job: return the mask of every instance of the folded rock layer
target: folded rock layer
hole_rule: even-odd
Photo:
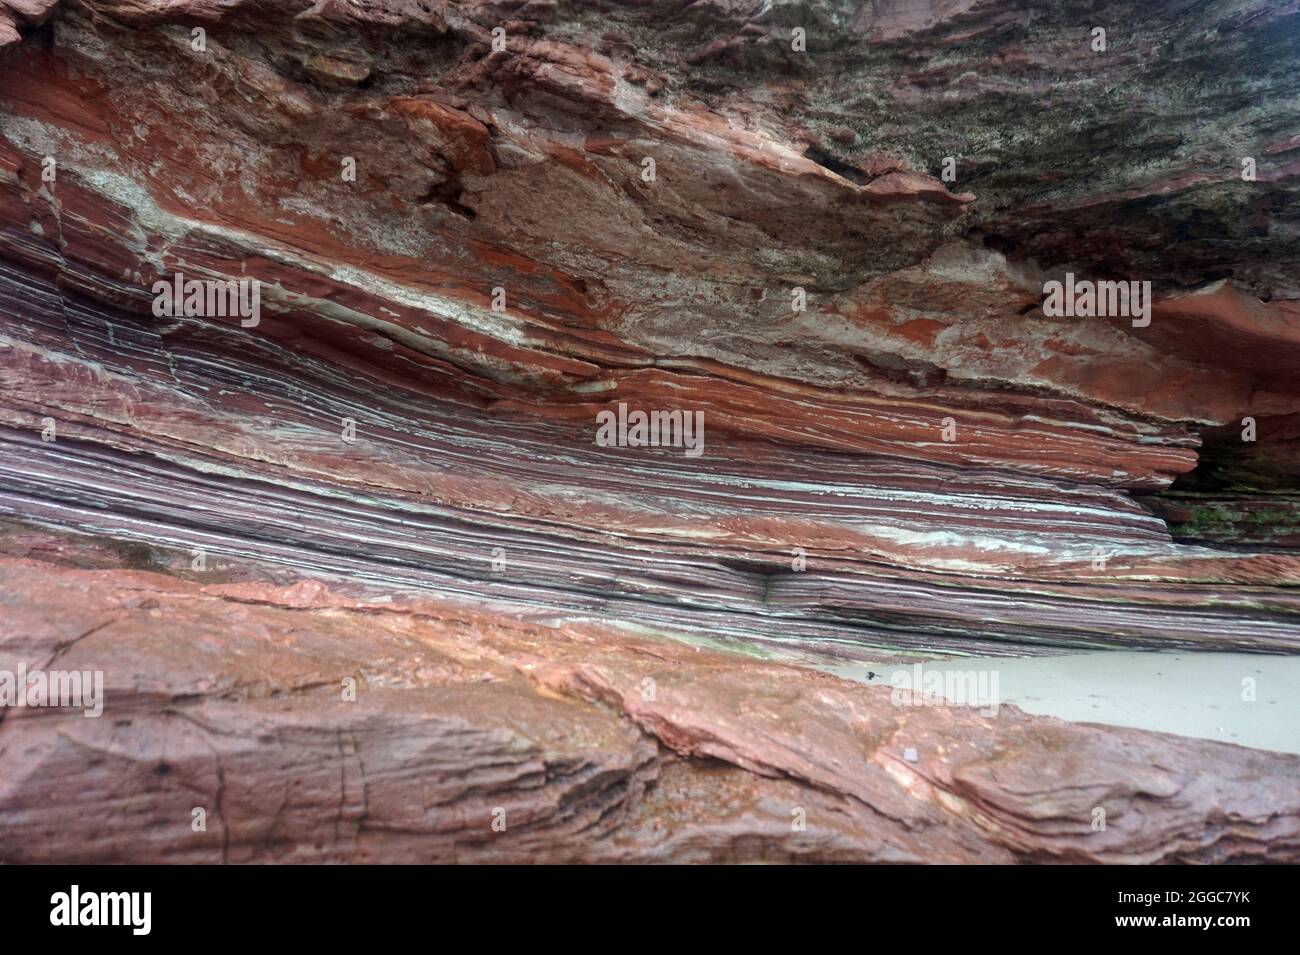
[[[1163,861],[1297,858],[1297,758],[1154,734],[946,707],[897,707],[889,696],[794,664],[939,654],[1018,655],[1107,648],[1296,652],[1300,647],[1300,378],[1300,70],[1300,3],[1029,4],[1015,0],[576,3],[0,1],[0,496],[3,665],[102,664],[108,683],[104,718],[9,709],[0,725],[0,831],[48,834],[5,849],[5,861],[583,860]],[[699,416],[699,448],[606,446],[597,423],[629,411]],[[1048,282],[1148,282],[1145,306],[1123,315],[1058,315],[1045,299]],[[257,310],[160,307],[160,292],[189,281],[256,283]],[[194,807],[214,820],[203,833],[189,828]]]

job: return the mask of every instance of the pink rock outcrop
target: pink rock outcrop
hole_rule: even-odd
[[[1300,178],[1294,3],[1210,3],[1196,30],[1164,5],[1109,4],[1105,51],[1076,13],[1010,0],[572,4],[473,2],[8,0],[0,14],[0,666],[103,668],[105,716],[10,708],[0,723],[0,861],[1296,861],[1300,758],[1154,733],[897,701],[802,664],[948,654],[1006,656],[1088,649],[1300,651],[1300,253],[1293,222]],[[703,415],[701,450],[600,446],[597,417],[620,407]],[[1064,278],[1149,283],[1149,318],[1054,316],[1043,290]],[[160,313],[154,283],[185,279],[258,283],[258,315]]]

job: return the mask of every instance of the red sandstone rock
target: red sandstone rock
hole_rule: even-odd
[[[1300,851],[1299,758],[1140,732],[1065,724],[1004,708],[995,719],[952,707],[895,707],[889,690],[598,627],[519,621],[439,599],[341,599],[321,587],[206,587],[145,571],[84,570],[0,558],[0,595],[9,621],[0,659],[109,672],[105,718],[11,709],[0,727],[0,829],[27,837],[4,841],[4,861],[714,861],[830,859],[844,861],[1294,861]],[[207,831],[190,827],[195,807],[207,811]],[[1105,808],[1109,825],[1094,832],[1094,808]],[[357,682],[356,702],[343,699],[346,678]],[[500,810],[507,828],[491,828]]]
[[[110,682],[105,719],[8,710],[0,727],[0,831],[9,861],[850,860],[891,861],[1296,861],[1297,758],[1146,733],[936,707],[898,708],[880,690],[689,643],[837,659],[934,652],[1009,654],[1120,647],[1288,652],[1300,649],[1299,459],[1300,257],[1288,216],[1300,183],[1292,50],[1297,4],[1209,4],[1200,33],[1160,5],[1135,7],[1104,56],[1089,48],[1087,26],[1014,0],[662,4],[573,5],[419,2],[16,2],[0,3],[0,439],[1,652],[9,662],[104,665]],[[1151,324],[1045,315],[1044,281],[1066,274],[1152,283]],[[621,405],[704,413],[705,453],[597,446],[594,420]],[[195,278],[260,281],[261,317],[154,314],[153,282]],[[188,828],[199,802],[213,818],[205,835]],[[360,681],[356,703],[339,699],[346,676]]]

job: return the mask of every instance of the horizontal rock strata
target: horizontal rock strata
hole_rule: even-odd
[[[7,666],[102,666],[108,683],[105,717],[10,708],[0,723],[0,849],[4,861],[1278,861],[1298,858],[1298,759],[1177,737],[955,708],[894,706],[888,693],[796,665],[932,655],[1034,655],[1082,648],[1300,651],[1300,232],[1300,5],[1283,1],[1030,4],[1022,1],[603,3],[0,0],[0,648]],[[623,408],[702,414],[701,450],[601,446],[597,416]],[[1149,282],[1148,319],[1054,315],[1044,288],[1065,280]],[[256,280],[260,314],[166,314],[154,283]],[[194,806],[213,820],[204,834],[188,827]]]
[[[92,556],[62,539],[27,536],[48,561],[0,557],[0,601],[10,622],[0,655],[74,670],[107,666],[111,719],[32,709],[9,711],[0,727],[0,819],[25,837],[4,842],[4,861],[751,861],[1002,862],[1013,861],[1136,862],[1294,860],[1300,853],[1300,759],[1222,744],[1028,717],[1009,707],[992,720],[960,708],[894,706],[890,690],[588,624],[502,616],[478,603],[422,598],[378,602],[339,595],[318,584],[201,584],[143,570],[68,568],[63,562]],[[355,702],[341,700],[338,688],[349,677],[360,684]],[[194,809],[204,809],[210,824],[200,833],[190,825]],[[1106,829],[1093,828],[1097,807],[1105,811]]]

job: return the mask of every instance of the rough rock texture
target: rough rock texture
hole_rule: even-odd
[[[25,710],[0,723],[0,846],[8,859],[463,859],[1296,860],[1297,759],[1150,734],[929,707],[900,710],[881,692],[734,651],[874,658],[917,652],[1024,654],[1078,647],[1300,650],[1300,2],[1242,0],[1035,4],[1016,0],[746,0],[591,2],[8,0],[0,3],[0,485],[4,654],[31,664],[72,655],[105,665],[110,690],[104,719]],[[595,414],[618,406],[703,412],[706,452],[595,446]],[[1043,284],[1064,275],[1152,282],[1151,323],[1045,315]],[[261,319],[154,314],[152,284],[174,275],[261,281]],[[205,804],[219,820],[202,839],[187,828],[190,806]],[[338,680],[365,675],[357,702],[339,701]],[[1121,820],[1092,833],[1089,813],[1102,804]],[[634,688],[651,673],[661,686],[653,706]],[[494,834],[492,807],[526,823]],[[16,830],[50,833],[20,846],[2,836]]]
[[[383,601],[345,596],[314,582],[202,584],[144,570],[78,569],[7,556],[0,559],[0,603],[9,621],[0,657],[82,670],[107,664],[111,719],[35,709],[12,710],[0,727],[0,823],[24,837],[3,842],[3,861],[613,861],[1140,862],[1294,860],[1300,853],[1300,759],[1211,742],[1025,717],[1012,707],[987,720],[969,708],[893,706],[889,689],[589,624],[501,614],[461,602],[421,598]],[[57,539],[27,534],[29,549],[102,564],[105,558]],[[360,685],[355,703],[342,700],[337,688],[350,676]],[[198,834],[190,826],[194,808],[204,808],[212,823]],[[1107,813],[1104,831],[1092,826],[1098,806]]]

